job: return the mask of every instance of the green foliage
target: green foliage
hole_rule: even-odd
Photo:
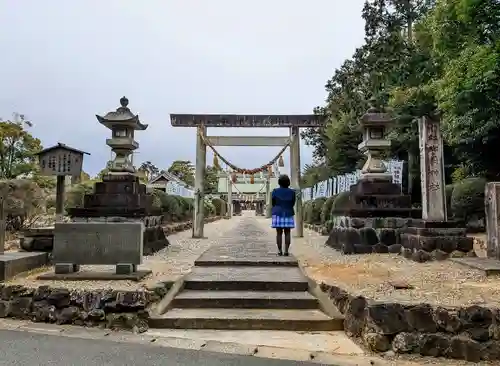
[[[211,166],[207,166],[205,170],[204,188],[205,194],[213,194],[217,193],[218,189],[218,170],[215,168]]]
[[[455,184],[451,197],[451,208],[454,218],[462,221],[466,223],[468,222],[470,218],[475,217],[481,219],[485,217],[484,195],[485,191],[486,179],[482,178],[469,178]]]
[[[321,218],[321,223],[324,224],[331,218],[331,211],[335,197],[330,197],[328,198],[327,198],[322,207]]]
[[[93,192],[95,183],[97,181],[91,180],[83,182],[71,186],[66,193],[65,198],[65,208],[79,207],[83,207],[85,194],[90,194]]]
[[[342,210],[347,208],[348,206],[350,194],[349,192],[342,192],[335,196],[335,198],[332,207],[332,212],[336,210]]]
[[[177,176],[181,180],[190,186],[194,186],[195,176],[195,169],[191,161],[175,160],[168,169],[168,172],[173,174]]]
[[[32,136],[24,127],[31,126],[29,122],[24,120],[22,115],[15,114],[15,121],[4,121],[0,118],[0,179],[13,179],[31,173],[36,170],[37,164],[37,158],[35,154],[42,149],[40,140]]]
[[[307,201],[306,201],[303,206],[303,215],[304,215],[303,219],[305,223],[311,224],[313,215],[312,213],[313,209],[313,201],[311,200]]]
[[[387,105],[397,120],[390,137],[393,142],[390,153],[392,157],[407,159],[410,165],[407,171],[413,176],[418,175],[419,154],[417,121],[421,116],[440,114],[445,142],[445,160],[450,172],[459,167],[464,168],[460,175],[454,177],[454,182],[463,177],[483,176],[491,180],[500,178],[500,166],[495,159],[500,153],[500,104],[498,100],[498,87],[500,83],[500,2],[487,0],[379,0],[366,2],[362,14],[365,24],[365,44],[355,50],[353,56],[342,64],[326,84],[326,105],[316,108],[314,112],[324,117],[328,122],[325,128],[308,129],[302,133],[306,143],[314,147],[314,157],[327,171],[327,177],[353,170],[361,161],[356,146],[361,141],[357,121],[367,109],[367,101],[373,97]],[[318,182],[309,177],[308,186]]]
[[[326,201],[326,197],[321,197],[314,199],[312,202],[312,207],[310,221],[311,224],[320,224],[322,223],[321,218],[322,208]]]
[[[17,231],[31,226],[39,219],[45,208],[45,196],[43,190],[32,181],[27,179],[15,179],[11,180],[0,180],[0,192],[5,195],[6,199],[4,204],[4,208],[6,217],[6,229],[10,231]]]
[[[223,199],[219,198],[212,198],[211,202],[214,207],[215,211],[215,215],[220,216],[224,216],[226,213],[226,203]]]

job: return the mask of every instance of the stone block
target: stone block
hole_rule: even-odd
[[[434,237],[436,243],[435,248],[436,249],[437,249],[447,253],[450,253],[457,249],[457,237]]]
[[[379,239],[380,243],[385,244],[383,245],[389,246],[397,243],[397,231],[394,229],[380,229],[379,232]]]
[[[359,234],[361,239],[360,244],[367,245],[374,245],[378,243],[379,241],[376,231],[372,228],[363,228],[359,230]]]
[[[28,271],[48,264],[49,260],[48,253],[44,252],[7,252],[0,255],[0,281],[4,281],[9,279],[20,273]]]
[[[84,265],[90,264],[99,265],[115,265],[119,263],[141,264],[143,255],[143,242],[144,224],[140,222],[118,223],[56,223],[55,228],[53,259],[55,263],[68,263]]]
[[[370,245],[360,244],[354,244],[354,253],[357,254],[369,254],[373,252],[373,250],[374,246]]]
[[[384,244],[380,243],[379,243],[377,244],[376,244],[372,247],[373,253],[388,253],[389,251],[388,246]]]
[[[466,236],[458,238],[457,242],[457,246],[456,250],[466,253],[467,252],[469,252],[474,249],[473,248],[474,239],[470,237],[464,237]]]

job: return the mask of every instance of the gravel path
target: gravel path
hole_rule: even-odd
[[[423,302],[448,306],[459,306],[477,304],[500,307],[500,277],[487,277],[480,271],[471,269],[449,261],[417,263],[393,254],[343,255],[339,252],[325,245],[326,237],[309,230],[304,230],[304,238],[292,238],[292,252],[298,259],[309,276],[317,281],[344,286],[354,292],[378,300],[409,302]],[[396,289],[388,282],[396,280],[406,282],[415,288],[412,289]],[[267,220],[259,218],[259,222],[268,229],[270,235],[274,235]]]
[[[45,267],[19,276],[5,283],[8,285],[15,284],[31,287],[36,287],[44,285],[66,288],[86,290],[111,288],[121,290],[133,290],[150,286],[162,281],[174,281],[184,274],[189,272],[195,261],[200,255],[213,245],[215,245],[241,221],[237,217],[230,220],[221,220],[205,224],[204,234],[207,239],[193,239],[191,229],[168,236],[170,246],[150,256],[146,256],[139,269],[150,269],[153,273],[140,282],[127,281],[42,281],[35,278],[43,273],[53,272],[53,267]],[[114,266],[81,266],[81,271],[107,271],[114,272]]]

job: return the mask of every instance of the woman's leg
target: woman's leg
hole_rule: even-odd
[[[276,241],[278,249],[278,255],[282,255],[282,239],[283,229],[281,228],[276,228],[276,232],[277,236],[276,237]]]
[[[285,250],[284,255],[287,256],[289,255],[289,248],[291,244],[291,229],[289,228],[284,228],[285,244]]]

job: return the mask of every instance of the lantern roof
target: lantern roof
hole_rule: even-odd
[[[147,124],[143,124],[141,123],[138,115],[133,114],[128,107],[129,101],[125,96],[120,99],[120,106],[114,111],[109,112],[104,116],[95,115],[99,122],[109,128],[111,128],[114,126],[121,125],[133,128],[135,130],[146,130],[148,126]]]
[[[389,126],[393,124],[395,119],[393,117],[391,113],[388,113],[387,109],[382,106],[377,102],[376,98],[371,98],[369,102],[370,103],[370,107],[364,115],[360,119],[359,121],[362,127],[369,126]]]

